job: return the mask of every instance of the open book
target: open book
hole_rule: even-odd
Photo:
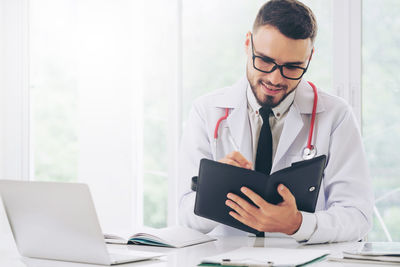
[[[151,228],[147,231],[135,234],[125,239],[125,238],[115,235],[108,234],[104,234],[105,242],[115,244],[135,244],[156,246],[167,247],[179,248],[188,246],[207,242],[217,240],[195,230],[179,226],[174,226],[176,227],[171,227],[159,229],[155,229]]]

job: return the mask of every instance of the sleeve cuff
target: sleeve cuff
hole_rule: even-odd
[[[289,236],[293,238],[298,242],[304,242],[309,240],[311,236],[314,232],[316,228],[317,220],[315,214],[301,211],[302,217],[302,222],[300,227],[297,232],[296,232],[292,235]]]
[[[194,214],[194,209],[196,193],[194,192],[190,192],[183,197],[180,204],[179,211],[179,218],[180,224],[186,227],[194,229],[199,231],[203,233],[208,233],[214,229],[218,224],[217,222],[198,216]]]

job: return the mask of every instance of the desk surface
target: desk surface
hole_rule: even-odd
[[[241,237],[218,237],[217,241],[202,244],[179,249],[164,248],[130,245],[131,246],[114,245],[110,245],[110,248],[116,248],[127,251],[131,250],[163,252],[167,255],[158,260],[144,261],[145,262],[117,265],[118,266],[135,266],[170,267],[174,266],[181,267],[185,267],[196,266],[200,262],[202,258],[218,254],[244,246],[257,247],[274,247],[287,248],[310,249],[326,249],[331,250],[334,254],[342,250],[356,247],[361,245],[361,243],[340,243],[320,245],[301,245],[291,239],[285,238],[267,238]],[[37,259],[22,258],[16,249],[14,241],[10,233],[4,233],[4,230],[0,235],[0,266],[15,267],[92,267],[98,265],[72,263]],[[325,260],[311,265],[312,266],[324,266],[328,267],[335,266],[373,266],[359,263],[337,262]]]
[[[340,253],[342,250],[355,248],[362,245],[356,242],[317,245],[306,245],[300,244],[289,238],[266,238],[244,237],[217,237],[217,241],[197,245],[179,249],[163,248],[133,245],[126,246],[120,245],[108,245],[112,249],[118,249],[127,252],[130,250],[160,252],[167,255],[158,260],[154,260],[128,264],[116,265],[125,267],[136,266],[169,267],[186,267],[197,266],[203,258],[226,252],[243,246],[254,247],[270,247],[287,248],[310,249],[325,249],[329,250],[333,253]],[[22,258],[17,251],[12,234],[3,210],[0,208],[0,266],[15,267],[93,267],[98,265],[84,264],[46,260]],[[325,260],[311,265],[312,266],[328,266],[326,267],[339,266],[377,266],[377,264],[369,265],[359,263],[337,262]]]

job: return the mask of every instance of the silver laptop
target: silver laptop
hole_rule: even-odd
[[[19,181],[0,180],[0,192],[8,219],[19,251],[22,256],[29,257],[86,263],[108,265],[146,260],[162,256],[162,254],[129,250],[121,254],[110,253],[107,249],[88,186],[84,184],[71,183]]]

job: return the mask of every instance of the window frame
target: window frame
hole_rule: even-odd
[[[332,3],[332,23],[333,27],[332,31],[333,49],[333,65],[332,72],[333,82],[332,86],[334,94],[345,99],[352,107],[361,130],[362,114],[362,90],[361,86],[362,64],[362,0],[334,0]]]
[[[1,47],[0,62],[1,78],[0,82],[1,100],[1,114],[0,127],[2,133],[0,145],[1,151],[0,162],[2,167],[0,175],[4,179],[29,180],[32,175],[30,142],[30,131],[29,76],[28,47],[28,0],[5,0],[0,2],[0,9],[2,21],[0,19],[0,31],[3,37]]]

